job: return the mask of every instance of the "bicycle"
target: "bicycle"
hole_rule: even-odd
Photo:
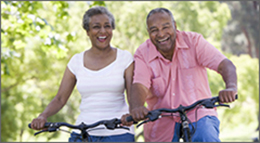
[[[188,106],[184,106],[180,105],[177,108],[173,109],[162,108],[149,111],[146,117],[148,119],[143,121],[136,126],[137,128],[141,125],[148,122],[154,121],[165,116],[170,116],[168,115],[162,115],[161,116],[162,112],[169,113],[179,113],[181,121],[181,138],[182,138],[184,142],[191,142],[191,133],[189,128],[189,124],[190,122],[186,114],[186,112],[198,106],[204,106],[206,108],[212,108],[222,106],[227,107],[231,107],[228,105],[220,103],[219,97],[218,96],[216,97],[208,98],[200,100],[199,100]],[[133,116],[129,116],[125,119],[129,122],[134,121],[132,117]],[[215,103],[218,103],[218,105],[215,105]],[[238,98],[236,94],[236,99]],[[195,128],[192,125],[193,129]],[[198,109],[200,107],[196,108]]]
[[[35,136],[39,134],[44,132],[48,132],[63,131],[70,133],[69,131],[64,130],[60,129],[61,126],[65,126],[72,129],[77,129],[81,131],[81,135],[83,143],[84,142],[91,142],[90,138],[89,137],[88,139],[89,135],[87,130],[91,128],[93,128],[99,125],[105,125],[106,128],[111,130],[118,129],[125,129],[130,130],[128,129],[130,128],[119,125],[121,124],[121,120],[116,118],[109,120],[102,120],[88,125],[82,122],[82,123],[78,125],[74,125],[64,122],[46,122],[44,126],[44,128],[48,128],[46,129],[44,129],[38,132],[34,133],[34,137]],[[30,124],[29,122],[28,127],[31,128],[31,123]]]

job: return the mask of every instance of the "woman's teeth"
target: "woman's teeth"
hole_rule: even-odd
[[[100,36],[97,38],[101,39],[105,39],[107,37],[105,36]]]

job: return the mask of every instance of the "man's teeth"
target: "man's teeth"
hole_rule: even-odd
[[[160,40],[157,41],[161,42],[165,41],[169,38],[168,37]]]
[[[105,39],[107,37],[105,36],[100,36],[99,39]]]

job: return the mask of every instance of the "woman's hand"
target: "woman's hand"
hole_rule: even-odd
[[[47,117],[46,119],[45,117],[40,115],[40,116],[32,120],[31,124],[31,128],[35,130],[40,130],[45,129],[44,126],[44,125],[47,121]]]
[[[130,117],[130,114],[126,114],[122,115],[121,119],[120,119],[122,123],[120,123],[124,126],[131,126],[133,123],[133,121],[129,122],[126,121],[126,119],[129,115]]]

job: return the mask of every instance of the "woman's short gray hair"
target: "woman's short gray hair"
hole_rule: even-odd
[[[82,25],[85,30],[87,31],[89,30],[89,26],[90,18],[95,15],[104,14],[106,14],[109,18],[113,29],[115,29],[115,22],[114,17],[111,12],[108,11],[107,8],[100,6],[96,6],[94,7],[93,7],[86,11],[83,17],[83,21]]]

